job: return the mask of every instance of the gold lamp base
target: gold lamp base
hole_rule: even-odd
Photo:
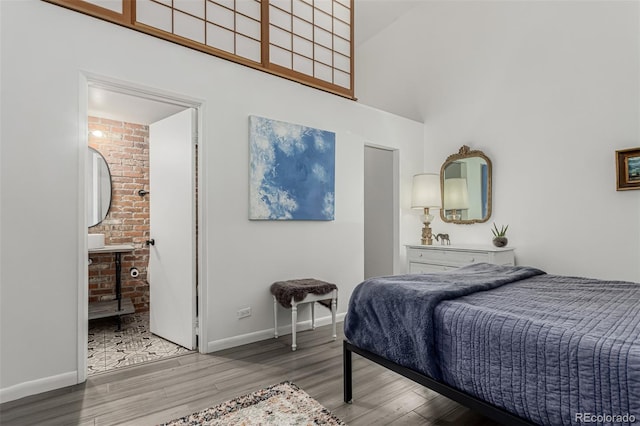
[[[433,219],[433,215],[429,215],[429,208],[424,208],[424,213],[423,222],[424,226],[422,230],[422,234],[421,243],[423,245],[433,245],[433,237],[432,230],[430,224]]]

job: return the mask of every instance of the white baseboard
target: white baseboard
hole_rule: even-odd
[[[269,339],[274,337],[274,328],[264,330],[207,342],[207,353],[218,351],[260,341]],[[297,332],[299,332],[311,329],[311,319],[297,323]],[[316,327],[327,325],[331,325],[331,315],[328,316],[316,318]],[[278,335],[281,336],[291,334],[291,325],[278,327]],[[342,323],[346,314],[340,313],[336,315],[336,323]],[[337,328],[342,325],[337,324]]]
[[[5,388],[0,389],[0,403],[3,403],[19,399],[24,397],[41,393],[77,384],[78,382],[78,375],[77,371],[74,371],[26,382],[21,383]]]

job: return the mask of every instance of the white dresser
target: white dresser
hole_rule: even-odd
[[[499,248],[491,246],[471,245],[407,245],[408,273],[413,274],[447,271],[462,266],[474,263],[488,263],[504,265],[515,265],[514,248],[510,247]]]

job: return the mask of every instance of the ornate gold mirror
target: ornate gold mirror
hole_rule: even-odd
[[[460,224],[468,224],[485,222],[490,218],[492,210],[492,164],[490,160],[482,151],[472,150],[464,144],[457,153],[449,156],[441,167],[440,176],[442,195],[441,219],[445,222]]]

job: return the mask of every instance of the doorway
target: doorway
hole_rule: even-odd
[[[79,313],[79,381],[85,381],[87,373],[177,355],[198,349],[198,308],[203,303],[202,289],[197,286],[197,277],[202,268],[197,262],[199,251],[198,219],[200,215],[197,170],[202,170],[198,163],[200,115],[200,102],[173,95],[167,95],[143,88],[87,77],[84,94],[87,107],[81,114],[81,123],[86,121],[88,130],[100,130],[122,143],[111,156],[121,159],[112,165],[114,198],[120,196],[120,203],[112,203],[111,217],[107,216],[104,224],[89,229],[89,233],[104,233],[106,253],[94,250],[89,252],[89,259],[105,264],[85,266]],[[97,298],[112,299],[120,294],[118,303],[133,308],[134,312],[116,311],[114,315],[92,320],[90,298],[95,302],[97,288]],[[120,276],[119,291],[108,284],[107,275]],[[95,141],[96,136],[87,134],[85,144],[106,147]],[[104,361],[95,359],[97,346],[105,347]],[[181,301],[168,297],[168,293],[181,295]],[[168,234],[165,228],[169,220],[173,225]],[[88,201],[87,193],[80,199]],[[125,224],[127,214],[131,220]],[[88,260],[84,251],[84,264]]]
[[[394,264],[396,259],[398,234],[397,223],[397,204],[396,151],[381,147],[366,145],[364,151],[364,279],[379,276],[385,276],[394,274]]]

